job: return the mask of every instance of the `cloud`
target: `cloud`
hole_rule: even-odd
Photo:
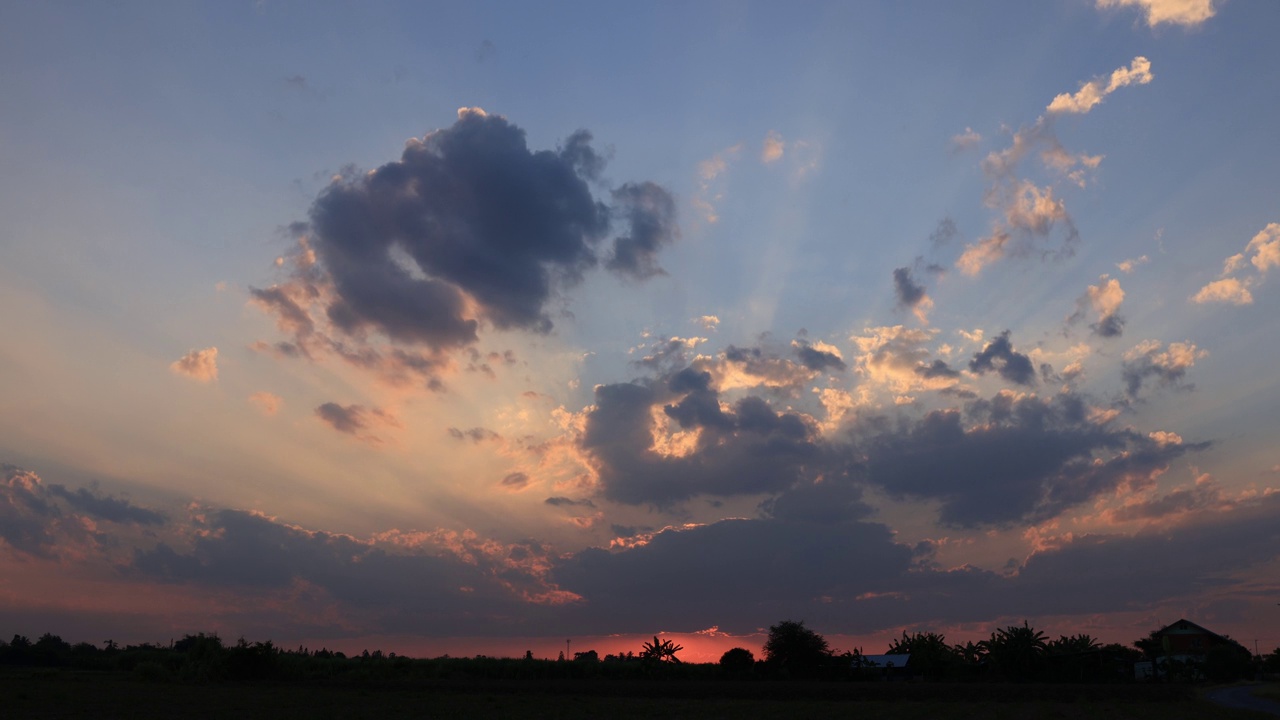
[[[411,532],[390,531],[365,539],[302,528],[254,513],[237,510],[206,510],[194,518],[187,549],[160,542],[150,549],[138,549],[126,571],[136,578],[231,590],[243,604],[261,606],[266,598],[285,600],[300,587],[313,589],[345,624],[369,632],[478,636],[511,631],[510,617],[537,622],[539,608],[573,600],[545,581],[549,561],[546,548],[534,543],[503,544],[479,538],[474,533],[449,531]],[[320,624],[333,633],[332,620]],[[301,625],[306,619],[290,618]]]
[[[248,401],[259,408],[262,413],[267,416],[274,416],[283,404],[283,399],[279,396],[269,392],[261,391],[252,394],[248,397]]]
[[[97,489],[82,488],[71,490],[60,484],[45,484],[37,474],[9,464],[0,466],[0,540],[14,549],[31,556],[49,558],[62,555],[83,557],[86,550],[92,548],[105,538],[98,529],[95,520],[122,526],[160,527],[168,521],[161,513],[135,505],[125,499],[101,494]]]
[[[1036,374],[1033,364],[1028,356],[1015,351],[1009,339],[1011,333],[1007,330],[988,344],[983,350],[975,354],[969,364],[969,370],[981,375],[995,370],[1004,379],[1019,385],[1031,386],[1036,384]]]
[[[601,261],[612,271],[638,280],[661,272],[655,254],[677,235],[673,200],[654,183],[629,183],[608,192],[609,206],[592,194],[591,183],[599,184],[604,160],[591,146],[591,133],[581,129],[555,150],[530,151],[523,130],[503,118],[465,107],[452,126],[409,141],[400,159],[366,173],[349,171],[336,178],[313,202],[308,223],[294,231],[311,260],[301,253],[291,284],[252,292],[254,301],[272,313],[303,350],[320,317],[341,340],[327,336],[317,345],[381,372],[428,375],[442,364],[441,354],[475,343],[483,326],[545,334],[554,325],[547,307],[560,289],[574,284]],[[601,246],[610,235],[615,216],[623,220],[624,232],[614,238],[610,254],[602,259]],[[410,351],[406,346],[426,348],[426,355]],[[394,344],[378,348],[378,336]]]
[[[732,162],[736,160],[743,146],[739,144],[723,150],[698,164],[698,190],[691,202],[700,212],[705,222],[713,224],[719,221],[717,206],[726,197],[725,177]]]
[[[1270,269],[1280,266],[1280,223],[1270,223],[1247,243],[1245,251],[1226,258],[1220,278],[1203,286],[1190,300],[1198,304],[1222,302],[1238,305],[1252,304],[1253,296],[1250,289],[1261,283]],[[1246,262],[1254,268],[1251,273],[1246,266]]]
[[[951,139],[951,144],[953,152],[959,152],[964,150],[981,142],[982,136],[971,128],[966,127],[963,133],[955,134]]]
[[[802,365],[816,372],[823,372],[829,370],[843,371],[847,367],[838,348],[828,344],[820,342],[811,343],[806,341],[794,340],[792,346],[800,360]]]
[[[1074,245],[1078,240],[1078,232],[1061,199],[1055,197],[1052,187],[1039,187],[1026,179],[1011,184],[999,183],[988,195],[988,205],[1003,211],[1002,222],[996,223],[991,234],[966,247],[956,264],[963,273],[970,276],[977,275],[982,269],[1009,254],[1023,255],[1031,251],[1033,241],[1048,237],[1056,226],[1065,227],[1065,236],[1058,255],[1071,255],[1074,251]],[[1043,255],[1053,254],[1046,250]]]
[[[532,481],[528,474],[523,472],[515,472],[507,474],[503,477],[500,484],[505,488],[511,491],[518,491],[526,489]]]
[[[1119,88],[1134,84],[1149,84],[1154,77],[1150,71],[1151,63],[1146,57],[1138,56],[1133,59],[1129,67],[1118,68],[1107,77],[1099,77],[1083,84],[1075,94],[1058,94],[1046,109],[1050,114],[1084,114],[1102,102],[1105,97]]]
[[[933,341],[938,331],[926,329],[912,329],[898,325],[864,329],[863,334],[851,337],[860,352],[855,361],[855,366],[868,386],[883,386],[893,393],[902,394],[924,389],[938,390],[955,385],[959,374],[950,371],[942,372],[938,366],[945,368],[946,364],[939,361],[931,362],[932,354],[927,345]]]
[[[366,432],[375,426],[401,427],[399,421],[390,413],[379,408],[369,408],[356,404],[343,406],[333,402],[326,402],[315,409],[316,416],[338,432],[347,434],[372,444],[378,444],[382,442],[381,438]]]
[[[703,329],[708,331],[716,329],[721,322],[719,317],[714,315],[704,315],[693,319],[694,322],[702,326]]]
[[[1146,340],[1124,353],[1122,364],[1122,373],[1126,394],[1131,398],[1137,398],[1147,380],[1154,379],[1159,386],[1185,390],[1193,389],[1193,385],[1183,383],[1187,371],[1200,359],[1208,355],[1207,351],[1201,350],[1191,342],[1174,342],[1164,348],[1158,340]]]
[[[574,500],[570,498],[561,496],[549,497],[543,502],[547,505],[555,507],[579,507],[594,508],[595,504],[590,499],[584,499]]]
[[[1205,445],[1160,443],[1145,435],[1112,426],[1108,420],[1092,420],[1084,399],[1068,392],[1048,399],[1015,395],[1006,391],[986,400],[972,401],[965,414],[953,409],[931,411],[918,420],[885,430],[868,420],[857,430],[859,448],[866,455],[866,479],[896,497],[933,499],[941,502],[939,519],[943,524],[962,527],[1042,521],[1114,489],[1124,482],[1147,484],[1185,452],[1203,449]]]
[[[776,131],[769,131],[763,142],[761,154],[761,161],[766,164],[771,164],[778,161],[783,157],[785,149],[785,144],[781,135]]]
[[[1096,0],[1096,4],[1099,9],[1105,9],[1121,7],[1135,7],[1141,11],[1148,26],[1152,27],[1165,23],[1181,25],[1187,27],[1198,26],[1215,15],[1215,0]]]
[[[1124,319],[1118,313],[1125,296],[1118,280],[1103,274],[1096,285],[1087,286],[1086,293],[1077,300],[1077,310],[1068,319],[1068,324],[1073,324],[1082,320],[1089,308],[1097,314],[1098,320],[1089,326],[1096,335],[1106,338],[1118,337],[1123,333]]]
[[[216,381],[218,376],[217,359],[218,350],[215,346],[199,350],[193,350],[171,364],[170,368],[174,373],[188,377],[200,382],[206,383]]]
[[[1127,259],[1116,264],[1116,267],[1122,272],[1126,274],[1131,274],[1139,266],[1149,262],[1149,258],[1146,254],[1136,258]]]
[[[579,444],[595,469],[601,495],[618,503],[669,506],[701,494],[720,497],[781,491],[806,475],[806,464],[817,459],[816,422],[795,412],[776,412],[766,400],[751,395],[723,408],[710,372],[688,368],[666,377],[642,383],[623,383],[597,386]],[[668,434],[667,423],[673,423],[692,440],[681,454],[664,454],[656,442],[659,433]]]
[[[679,234],[674,200],[665,190],[650,181],[638,184],[628,183],[613,191],[615,213],[621,214],[628,223],[629,233],[614,240],[613,253],[606,265],[609,269],[635,279],[641,280],[665,273],[657,263],[657,254],[665,246],[670,244]]]
[[[925,287],[915,279],[912,268],[905,266],[893,270],[894,289],[897,301],[897,307],[910,309],[921,323],[928,323],[928,312],[933,308],[933,301],[928,295]]]

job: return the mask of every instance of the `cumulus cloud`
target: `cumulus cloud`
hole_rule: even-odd
[[[215,381],[218,376],[217,359],[218,351],[216,347],[210,347],[199,350],[192,350],[169,366],[174,373],[205,383]]]
[[[1121,371],[1126,393],[1130,398],[1137,398],[1148,380],[1154,380],[1158,386],[1187,390],[1193,389],[1192,385],[1183,383],[1187,372],[1200,359],[1209,354],[1191,342],[1174,342],[1165,347],[1157,340],[1146,340],[1133,347],[1124,354]]]
[[[1065,229],[1060,249],[1056,251],[1056,255],[1071,255],[1078,238],[1076,227],[1062,200],[1054,195],[1053,187],[1040,187],[1026,179],[1012,183],[998,183],[988,195],[987,204],[1002,211],[1003,217],[993,228],[991,233],[965,248],[956,264],[963,274],[976,275],[986,267],[1009,254],[1024,255],[1030,253],[1036,240],[1047,239],[1055,227],[1061,226]],[[1055,254],[1046,249],[1041,252],[1047,256]]]
[[[1245,251],[1228,257],[1224,262],[1223,270],[1219,278],[1203,286],[1190,300],[1198,304],[1222,302],[1238,305],[1253,304],[1251,289],[1262,282],[1269,270],[1280,265],[1280,223],[1270,223],[1247,243]],[[1251,271],[1247,266],[1253,266]]]
[[[823,372],[831,370],[842,371],[847,367],[840,350],[835,346],[821,342],[809,342],[801,340],[793,340],[792,346],[802,365],[816,372]]]
[[[959,374],[947,367],[945,362],[933,359],[929,344],[933,342],[938,331],[930,329],[912,329],[899,325],[864,329],[863,334],[850,338],[860,350],[854,364],[868,386],[881,386],[898,395],[924,389],[938,390],[955,385]]]
[[[1144,484],[1166,470],[1170,462],[1187,452],[1205,448],[1202,444],[1162,444],[1147,436],[1092,417],[1082,397],[1067,393],[1048,399],[1002,392],[990,399],[973,401],[965,415],[954,409],[931,411],[919,419],[886,431],[869,422],[860,430],[868,480],[897,497],[931,498],[941,502],[939,520],[945,524],[965,527],[1045,520],[1111,491],[1124,482]]]
[[[1097,7],[1101,9],[1132,7],[1140,10],[1147,25],[1153,27],[1165,23],[1191,27],[1198,26],[1215,15],[1215,0],[1096,0]]]
[[[121,526],[163,526],[167,521],[165,516],[155,511],[135,505],[126,499],[103,494],[96,488],[69,489],[61,484],[47,484],[35,473],[10,464],[2,464],[0,468],[0,541],[17,551],[31,556],[49,558],[78,553],[80,549],[97,545],[103,537],[97,527],[97,520]]]
[[[1056,96],[1046,109],[1053,114],[1085,114],[1103,101],[1105,97],[1119,88],[1134,84],[1146,84],[1152,82],[1151,63],[1146,57],[1138,56],[1133,59],[1129,66],[1116,69],[1109,76],[1096,78],[1082,84],[1079,90],[1073,94],[1062,93]]]
[[[969,364],[969,370],[980,375],[995,371],[1004,379],[1016,384],[1027,386],[1036,385],[1036,373],[1033,364],[1028,356],[1015,351],[1010,340],[1010,332],[1006,330],[994,340],[987,344],[984,349],[974,355]]]
[[[1123,333],[1124,319],[1118,312],[1126,294],[1117,279],[1104,274],[1096,285],[1088,286],[1085,293],[1077,301],[1077,309],[1068,319],[1068,324],[1074,324],[1084,319],[1087,311],[1092,310],[1097,316],[1097,320],[1089,326],[1096,335],[1106,338],[1118,337]]]
[[[780,491],[805,476],[805,463],[816,458],[816,423],[799,413],[776,411],[766,400],[750,395],[722,408],[720,394],[710,372],[689,368],[649,382],[602,385],[595,388],[595,401],[588,413],[579,445],[595,468],[602,496],[620,503],[668,506],[701,494],[720,497]],[[656,439],[672,422],[692,440],[682,453],[661,453]]]
[[[709,331],[716,329],[721,322],[719,317],[714,315],[704,315],[693,319],[694,322],[702,326],[703,329]]]
[[[275,317],[290,341],[262,348],[287,356],[336,355],[395,384],[421,379],[434,390],[442,386],[438,375],[450,366],[450,354],[475,343],[486,327],[546,334],[554,326],[548,304],[599,264],[622,277],[641,280],[662,272],[656,255],[678,235],[674,201],[664,189],[651,182],[627,183],[596,196],[605,159],[593,149],[589,131],[574,132],[556,150],[530,150],[522,129],[501,117],[464,107],[453,126],[408,141],[400,159],[365,173],[345,171],[317,196],[310,209],[309,221],[289,228],[299,243],[289,281],[269,288],[251,290],[251,301]]]

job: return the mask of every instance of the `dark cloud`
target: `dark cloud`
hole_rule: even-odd
[[[136,506],[124,499],[100,495],[86,488],[80,488],[74,492],[59,484],[50,484],[48,488],[49,494],[64,500],[72,507],[95,518],[117,523],[130,523],[142,525],[163,525],[166,521],[165,516],[157,512]]]
[[[418,548],[383,547],[347,536],[298,528],[255,514],[232,509],[206,513],[188,551],[165,544],[136,552],[125,573],[177,583],[192,583],[251,593],[281,592],[301,581],[319,589],[329,601],[338,603],[348,622],[358,622],[371,631],[410,631],[438,635],[463,633],[484,635],[511,630],[510,618],[521,613],[526,619],[538,617],[539,596],[549,590],[532,569],[545,562],[545,549],[528,543],[500,547],[449,534]]]
[[[499,434],[491,430],[480,427],[474,427],[467,430],[462,430],[455,427],[450,427],[447,431],[452,438],[459,440],[469,440],[474,443],[479,443],[487,441],[495,441],[503,439]]]
[[[894,269],[893,274],[895,292],[897,299],[897,303],[900,307],[913,308],[926,298],[926,290],[924,286],[916,282],[913,277],[911,268],[906,266]]]
[[[1125,319],[1118,314],[1111,314],[1103,317],[1096,323],[1089,326],[1099,337],[1109,338],[1122,336]]]
[[[1010,341],[1010,332],[1006,330],[992,341],[980,352],[975,354],[968,366],[971,371],[980,374],[997,371],[1001,377],[1013,383],[1027,386],[1036,385],[1036,372],[1029,357],[1014,350]]]
[[[1131,398],[1136,399],[1147,380],[1154,380],[1159,387],[1168,387],[1188,391],[1194,389],[1194,385],[1184,382],[1187,370],[1206,354],[1191,343],[1170,343],[1166,349],[1157,341],[1145,341],[1124,354],[1121,371],[1126,393]]]
[[[950,217],[940,220],[935,230],[931,233],[929,237],[931,248],[936,251],[947,245],[960,234],[955,223]]]
[[[1048,400],[1000,394],[989,400],[976,400],[969,405],[969,424],[956,409],[933,411],[918,420],[900,424],[892,429],[863,431],[859,446],[865,454],[866,478],[895,497],[940,500],[940,521],[949,526],[1007,525],[1019,522],[1039,522],[1112,490],[1128,479],[1143,484],[1186,452],[1202,450],[1208,445],[1161,444],[1136,432],[1090,421],[1083,400],[1067,393]]]
[[[511,490],[521,490],[527,487],[531,483],[531,479],[525,472],[513,472],[504,476],[501,481],[502,486]]]
[[[315,410],[316,415],[336,430],[345,433],[354,435],[367,428],[364,407],[357,405],[342,406],[331,401],[318,406]]]
[[[918,365],[915,370],[916,374],[926,379],[935,379],[939,378],[950,379],[954,379],[960,377],[960,372],[952,368],[944,361],[936,358],[932,363]]]
[[[799,358],[802,365],[816,372],[823,372],[829,370],[837,370],[842,371],[847,368],[846,364],[840,356],[834,352],[819,349],[806,342],[800,341],[794,341],[793,346],[796,354]]]
[[[665,272],[657,264],[657,253],[678,236],[675,201],[667,191],[651,182],[635,184],[628,183],[612,192],[615,212],[626,219],[629,234],[614,239],[612,255],[606,265],[612,271],[637,279],[645,279]]]
[[[334,327],[357,338],[372,329],[398,341],[445,349],[474,343],[480,323],[544,333],[553,326],[546,307],[561,287],[577,282],[585,271],[599,262],[597,247],[609,234],[612,214],[626,219],[629,233],[616,239],[609,265],[632,278],[657,274],[655,253],[675,236],[674,203],[666,192],[652,183],[627,184],[612,192],[613,209],[594,198],[587,182],[598,178],[603,161],[590,146],[590,134],[580,130],[557,151],[529,151],[523,130],[500,117],[464,109],[453,126],[409,143],[400,159],[366,174],[353,173],[329,186],[315,201],[310,212],[315,251],[332,280],[334,293],[324,312]]]
[[[49,499],[46,489],[36,474],[6,463],[0,467],[3,477],[0,487],[0,538],[13,548],[31,555],[45,556],[58,539],[54,521],[62,516],[61,510]]]
[[[577,506],[590,508],[594,508],[595,504],[591,500],[587,499],[574,500],[570,498],[561,496],[547,498],[544,502],[545,504],[557,507],[573,507]]]
[[[823,524],[772,520],[727,520],[690,529],[661,531],[642,544],[614,554],[597,548],[582,551],[560,562],[552,575],[559,586],[584,598],[572,613],[583,633],[650,632],[652,628],[695,630],[715,625],[732,634],[752,632],[773,619],[801,614],[819,628],[829,621],[848,623],[849,618],[837,619],[829,601],[884,589],[907,571],[911,563],[911,549],[894,543],[891,531],[883,525],[868,523]]]
[[[766,400],[750,395],[739,400],[726,411],[720,408],[719,392],[712,386],[709,373],[688,368],[664,381],[603,385],[596,388],[594,406],[588,415],[580,446],[595,461],[603,495],[612,500],[632,504],[651,503],[662,507],[700,494],[724,496],[781,491],[806,475],[806,465],[818,459],[817,431],[810,420],[792,412],[775,412]],[[682,457],[662,455],[655,451],[655,426],[651,409],[659,406],[684,429],[699,431],[695,451]]]

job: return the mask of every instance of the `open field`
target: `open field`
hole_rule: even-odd
[[[0,705],[6,718],[280,718],[526,718],[839,718],[911,720],[962,718],[1024,719],[1069,718],[1190,720],[1194,718],[1255,719],[1255,714],[1218,708],[1185,692],[1166,693],[1140,686],[927,685],[840,683],[684,683],[650,682],[614,684],[585,682],[515,683],[508,682],[434,683],[414,688],[366,689],[279,683],[226,683],[197,685],[145,682],[124,674],[67,671],[0,670]]]

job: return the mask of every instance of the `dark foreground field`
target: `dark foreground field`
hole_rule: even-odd
[[[962,718],[1019,719],[1068,718],[1189,720],[1193,718],[1257,719],[1259,715],[1216,707],[1182,689],[1142,686],[937,685],[894,683],[806,683],[802,682],[712,683],[549,681],[486,681],[433,683],[411,688],[369,689],[281,683],[182,684],[141,681],[128,674],[46,669],[0,669],[0,718],[28,718],[294,718],[316,720],[327,718],[839,718],[910,720]]]

